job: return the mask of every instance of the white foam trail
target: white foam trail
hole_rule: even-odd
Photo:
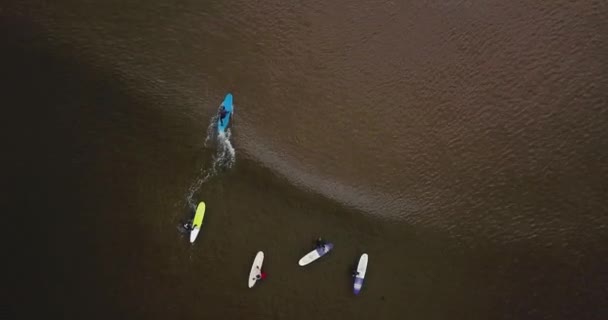
[[[212,119],[207,129],[207,133],[204,144],[204,148],[210,148],[215,146],[215,151],[212,156],[211,166],[205,167],[203,163],[196,179],[189,188],[186,197],[186,201],[189,207],[193,210],[195,210],[198,202],[194,200],[194,195],[201,187],[205,183],[218,174],[222,168],[228,169],[232,167],[236,161],[235,150],[230,141],[231,134],[231,130],[227,128],[226,132],[220,133],[217,132],[217,122],[218,118],[216,114]]]
[[[227,132],[221,133],[217,136],[217,150],[213,158],[213,166],[220,166],[226,168],[230,168],[234,165],[235,159],[235,150],[231,143],[230,139],[231,133],[230,129],[227,129]]]
[[[210,141],[214,141],[217,137],[217,128],[218,116],[217,114],[212,117],[212,118],[207,128],[207,134],[204,142],[204,146],[205,148],[209,147],[209,145]]]

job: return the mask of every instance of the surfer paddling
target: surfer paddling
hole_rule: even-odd
[[[222,105],[220,109],[218,114],[219,118],[220,124],[223,125],[223,120],[226,116],[228,113],[223,105]]]

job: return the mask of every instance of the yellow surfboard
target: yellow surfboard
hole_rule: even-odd
[[[193,243],[196,239],[200,230],[201,226],[202,225],[206,207],[205,203],[201,201],[198,206],[192,223],[192,229],[190,235],[190,242]]]

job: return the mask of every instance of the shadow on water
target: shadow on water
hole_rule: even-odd
[[[11,293],[7,299],[9,319],[30,319],[42,313],[50,317],[69,319],[87,318],[94,319],[120,318],[126,315],[136,316],[149,313],[129,302],[147,298],[138,284],[150,280],[153,255],[166,256],[171,248],[161,245],[159,234],[177,234],[167,215],[168,207],[158,208],[149,201],[183,196],[176,181],[184,181],[193,174],[187,170],[174,170],[171,175],[158,173],[167,168],[193,168],[194,164],[190,155],[202,141],[187,131],[175,130],[169,123],[187,123],[188,119],[180,115],[163,112],[156,101],[129,91],[127,81],[100,66],[82,62],[76,49],[50,43],[44,32],[31,32],[31,27],[7,20],[1,24],[4,103],[11,106],[3,115],[9,122],[3,128],[9,157],[4,158],[9,174],[5,182],[10,185],[8,209],[15,215],[9,217],[8,225],[20,226],[28,224],[28,232],[24,233],[24,228],[11,228],[5,235],[18,241],[11,241],[11,279],[7,285]],[[162,181],[172,187],[161,192],[153,188]],[[156,283],[171,283],[180,286],[167,278]],[[171,262],[160,262],[166,268]]]

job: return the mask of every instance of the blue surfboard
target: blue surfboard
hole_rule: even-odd
[[[325,255],[330,251],[333,249],[334,245],[331,243],[327,243],[323,246],[318,248],[316,248],[301,258],[298,263],[301,266],[305,266]]]
[[[220,106],[221,107],[223,106],[227,112],[223,118],[218,118],[218,133],[224,133],[228,126],[233,113],[233,98],[231,93],[228,93],[225,97],[223,101]]]
[[[355,295],[358,295],[361,291],[366,274],[368,262],[368,254],[364,253],[360,257],[356,271],[356,274],[354,279],[353,290]]]

